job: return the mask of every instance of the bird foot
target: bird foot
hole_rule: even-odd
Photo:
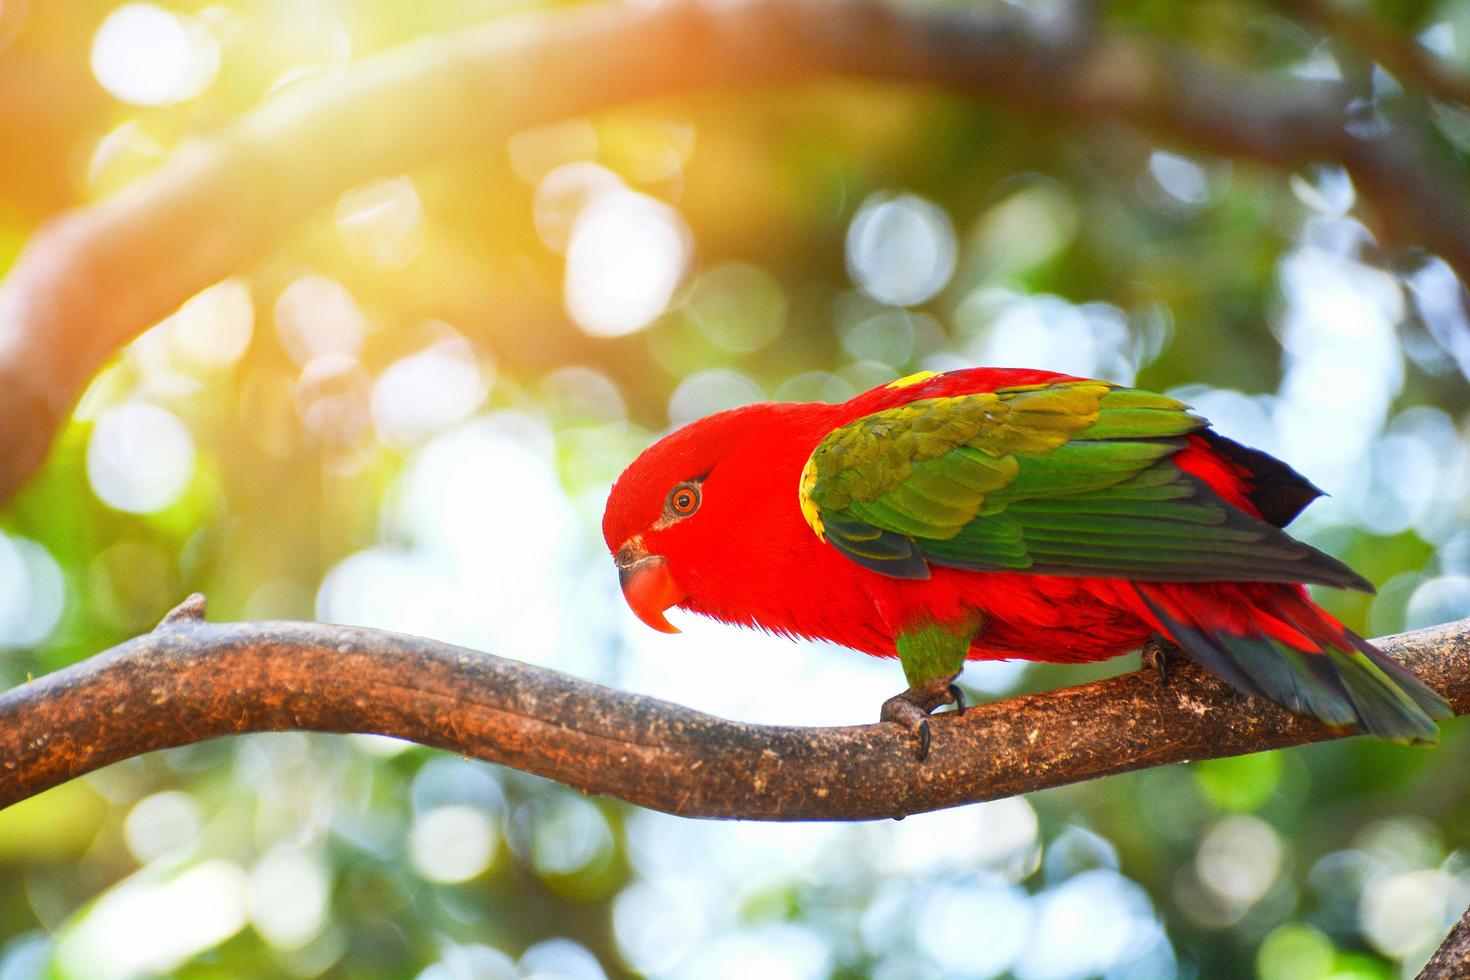
[[[898,723],[916,738],[916,758],[922,762],[927,758],[931,746],[932,734],[928,716],[938,708],[951,703],[956,705],[956,713],[964,712],[966,705],[964,694],[956,684],[950,683],[943,687],[930,690],[920,690],[910,689],[885,701],[880,712],[880,721]]]
[[[1143,668],[1157,670],[1160,686],[1167,686],[1170,669],[1183,662],[1187,658],[1176,645],[1160,636],[1156,635],[1145,642],[1141,650]]]

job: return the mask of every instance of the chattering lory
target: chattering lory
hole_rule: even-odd
[[[724,411],[686,425],[647,448],[615,482],[602,525],[629,606],[650,627],[676,633],[663,614],[673,606],[729,623],[830,642],[900,661],[909,689],[885,702],[880,716],[914,732],[921,758],[929,751],[928,713],[961,698],[954,681],[967,658],[1082,663],[1123,655],[1158,635],[1236,687],[1333,726],[1353,726],[1398,742],[1432,742],[1449,708],[1443,698],[1313,602],[1304,584],[1373,591],[1370,584],[1346,565],[1281,530],[1321,492],[1287,464],[1216,433],[1185,405],[1161,394],[1038,370],[978,368],[912,375],[838,403],[763,403]]]

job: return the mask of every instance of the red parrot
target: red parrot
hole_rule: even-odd
[[[763,403],[721,412],[691,423],[647,448],[614,483],[602,525],[629,606],[648,626],[676,633],[662,613],[673,606],[737,625],[827,641],[901,662],[909,687],[883,704],[881,716],[914,732],[921,759],[929,750],[929,712],[962,699],[953,682],[967,658],[1079,663],[1118,657],[1158,634],[1239,689],[1336,726],[1350,725],[1399,742],[1432,742],[1450,709],[1444,699],[1310,600],[1304,583],[1374,591],[1366,580],[1336,560],[1280,530],[1321,492],[1286,464],[1211,431],[1208,421],[1168,396],[1044,371],[978,368],[912,375],[836,404]]]

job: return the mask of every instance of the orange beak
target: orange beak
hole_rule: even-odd
[[[679,629],[668,622],[664,615],[666,610],[684,600],[688,596],[676,584],[666,558],[648,554],[639,547],[625,545],[619,551],[616,559],[620,583],[626,602],[638,618],[648,626],[665,633],[679,633]]]

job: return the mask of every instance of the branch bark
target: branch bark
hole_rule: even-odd
[[[1470,282],[1470,203],[1457,177],[1436,171],[1413,134],[1395,132],[1373,141],[1358,140],[1345,129],[1347,95],[1333,83],[1260,79],[1205,62],[1182,49],[1075,26],[1071,31],[1028,18],[932,6],[891,6],[877,0],[672,0],[659,4],[592,5],[556,12],[502,18],[456,35],[423,40],[362,61],[348,73],[270,100],[219,134],[195,142],[112,199],[62,216],[36,232],[0,290],[0,504],[38,467],[83,387],[112,353],[197,292],[263,254],[289,228],[347,186],[546,121],[658,95],[722,85],[772,85],[832,75],[932,84],[1051,120],[1088,123],[1122,120],[1194,149],[1290,168],[1311,161],[1338,161],[1350,171],[1385,237],[1436,251]]]
[[[1467,911],[1450,932],[1442,944],[1417,976],[1417,980],[1455,980],[1470,976],[1470,910]]]
[[[917,763],[909,735],[888,724],[822,729],[741,724],[517,662],[421,638],[351,627],[306,623],[212,623],[204,620],[204,597],[195,595],[150,633],[0,695],[0,806],[8,805],[87,772],[142,753],[245,732],[293,730],[391,735],[546,776],[588,793],[615,796],[639,805],[687,816],[775,820],[875,819],[900,816],[1023,793],[1147,767],[1240,754],[1328,739],[1342,735],[1262,700],[1245,698],[1199,667],[1185,663],[1163,685],[1153,670],[935,716],[931,757]],[[1470,619],[1380,640],[1381,646],[1449,698],[1458,712],[1470,711]]]

